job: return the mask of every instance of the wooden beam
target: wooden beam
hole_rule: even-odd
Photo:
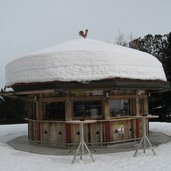
[[[71,100],[74,101],[88,101],[91,100],[89,101],[96,100],[102,100],[105,98],[102,96],[81,96],[79,97],[71,97]]]
[[[168,82],[157,80],[148,80],[128,79],[120,79],[114,78],[112,79],[96,80],[85,83],[81,82],[74,81],[70,82],[55,81],[49,82],[45,82],[39,83],[41,82],[29,83],[20,83],[9,86],[12,87],[14,90],[19,91],[25,90],[25,91],[46,89],[61,89],[65,90],[78,89],[78,88],[83,89],[98,88],[107,88],[126,89],[149,89],[154,90],[170,89],[170,85]]]
[[[66,97],[47,97],[43,98],[40,98],[39,97],[40,101],[45,102],[63,102],[68,98]]]

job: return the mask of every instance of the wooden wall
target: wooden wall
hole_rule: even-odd
[[[115,143],[124,141],[133,140],[141,137],[141,119],[139,122],[139,127],[137,127],[136,123],[137,119],[124,118],[126,119],[122,119],[107,121],[99,121],[95,123],[84,124],[84,139],[86,143],[94,145],[109,145]],[[29,120],[29,139],[33,142],[40,144],[44,144],[52,146],[60,146],[77,145],[80,141],[80,131],[79,124],[69,124],[69,129],[68,127],[68,123],[62,122],[39,121]],[[137,136],[137,131],[136,129],[140,130]]]
[[[102,101],[102,106],[103,118],[98,119],[97,123],[85,124],[84,127],[84,138],[86,143],[91,143],[95,145],[106,145],[122,141],[132,140],[138,138],[142,137],[142,127],[140,119],[134,119],[129,117],[111,118],[109,108],[109,99],[130,99],[131,116],[140,116],[144,114],[148,114],[148,99],[146,94],[141,94],[137,91],[120,91],[116,90],[110,92],[110,96],[107,100],[103,95],[96,95],[86,96],[83,94],[76,96],[72,96],[68,93],[61,97],[57,97],[53,94],[49,94],[31,95],[28,96],[28,103],[32,104],[27,106],[35,108],[28,111],[34,112],[34,118],[28,118],[28,136],[31,141],[37,143],[42,144],[46,144],[54,146],[64,146],[72,144],[74,145],[79,143],[80,139],[79,124],[69,124],[65,122],[70,121],[74,119],[73,114],[72,101],[91,100],[98,100]],[[48,120],[44,120],[44,111],[45,113],[44,104],[48,102],[65,102],[65,121]],[[90,117],[85,119],[91,119]],[[32,116],[31,114],[27,116]]]

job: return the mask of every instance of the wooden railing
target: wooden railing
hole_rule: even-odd
[[[108,145],[117,143],[121,142],[132,141],[139,139],[142,135],[142,125],[141,116],[131,116],[127,117],[122,117],[112,118],[109,120],[86,120],[84,124],[84,137],[85,141],[87,144],[96,145]],[[79,143],[80,135],[79,124],[80,120],[74,121],[65,121],[43,120],[35,120],[26,118],[29,124],[28,135],[29,133],[29,139],[33,142],[41,144],[46,144],[54,146],[65,146],[76,145]],[[148,115],[146,118],[147,120],[151,118],[156,118],[156,116]],[[147,130],[148,128],[148,120],[147,122]]]

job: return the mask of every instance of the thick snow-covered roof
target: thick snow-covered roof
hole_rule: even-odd
[[[9,63],[6,67],[6,85],[9,86],[19,83],[49,82],[50,81],[65,81],[63,82],[76,81],[80,82],[89,81],[116,78],[136,79],[145,80],[156,80],[167,81],[163,69],[162,64],[153,56],[147,53],[142,52],[137,50],[108,43],[100,41],[89,39],[84,39],[82,38],[62,43],[52,47],[42,50],[36,52],[15,60]]]

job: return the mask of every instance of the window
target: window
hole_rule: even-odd
[[[89,119],[89,117],[93,119],[97,118],[101,118],[102,116],[102,106],[101,101],[76,101],[74,102],[73,103],[73,116],[78,118],[80,119],[84,119],[88,117]]]
[[[36,119],[36,103],[34,102],[28,102],[26,106],[28,118],[31,119]]]
[[[128,99],[122,99],[120,100],[110,100],[109,103],[110,111],[110,115],[114,117],[119,116],[126,116],[130,115],[130,103]]]
[[[45,111],[44,118],[47,119],[63,120],[65,120],[65,103],[63,102],[51,102],[49,103],[45,103]]]

